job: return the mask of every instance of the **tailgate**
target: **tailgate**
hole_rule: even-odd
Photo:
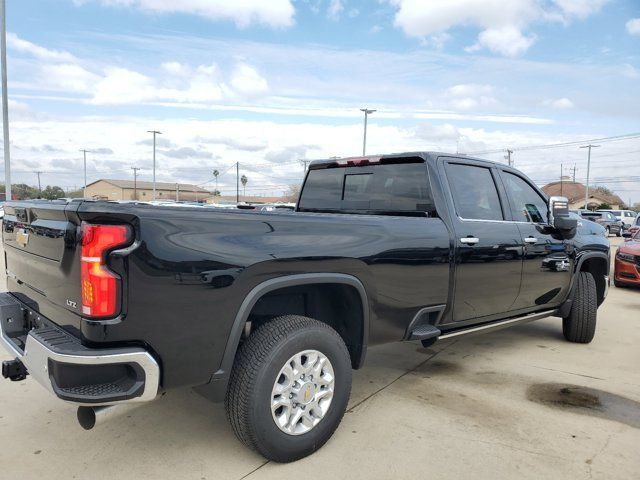
[[[60,203],[32,201],[33,202],[11,202],[6,205],[2,233],[6,263],[6,269],[9,292],[14,286],[33,300],[41,300],[42,296],[56,305],[78,314],[81,312],[80,276],[80,267],[77,243],[80,222],[76,214],[80,202]]]

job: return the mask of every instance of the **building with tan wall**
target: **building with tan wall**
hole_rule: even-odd
[[[624,203],[618,195],[606,193],[596,187],[591,187],[589,191],[589,198],[585,207],[585,197],[586,189],[585,185],[578,182],[571,181],[570,177],[563,177],[561,181],[553,182],[541,187],[542,191],[551,196],[564,196],[569,200],[569,204],[570,209],[588,209],[595,210],[602,204],[608,204],[610,208],[615,210],[623,208]]]
[[[98,200],[129,200],[149,201],[153,200],[153,183],[145,181],[101,179],[87,185],[86,190],[86,197]],[[178,201],[194,201],[203,202],[205,198],[210,196],[211,192],[195,185],[187,184],[156,182],[156,200]]]

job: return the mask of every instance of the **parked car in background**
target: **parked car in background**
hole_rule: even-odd
[[[617,220],[621,221],[624,225],[625,229],[633,225],[637,217],[637,213],[633,211],[629,210],[611,210],[603,209],[597,211],[602,212],[608,212],[614,215]]]
[[[602,236],[606,237],[608,234],[607,230],[603,226],[596,222],[586,219],[582,217],[578,214],[572,211],[569,215],[572,219],[577,219],[578,232],[582,235],[591,235]]]
[[[614,284],[616,287],[631,286],[640,286],[640,229],[633,234],[626,232],[624,234],[625,238],[625,242],[618,247],[615,257],[614,278]]]
[[[640,230],[640,214],[638,214],[633,224],[628,228],[628,232],[632,234],[632,235],[639,230]]]
[[[614,234],[619,237],[621,236],[623,229],[623,223],[619,220],[610,212],[594,211],[588,211],[580,210],[579,213],[582,218],[595,222],[603,226],[607,230],[607,235]]]

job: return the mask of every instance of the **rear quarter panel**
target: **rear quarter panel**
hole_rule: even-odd
[[[370,329],[369,344],[400,340],[414,314],[424,306],[446,303],[449,289],[449,234],[443,222],[437,218],[298,213],[257,213],[237,211],[222,212],[198,209],[114,205],[109,207],[111,221],[120,212],[136,229],[138,239],[127,255],[127,308],[120,322],[106,327],[96,323],[83,323],[83,333],[87,339],[97,342],[115,342],[141,338],[163,359],[164,387],[205,384],[219,367],[234,319],[244,298],[258,284],[272,278],[300,273],[328,272],[352,275],[359,279],[367,291],[370,313]],[[85,204],[78,213],[84,220],[95,220],[104,214],[104,204]]]

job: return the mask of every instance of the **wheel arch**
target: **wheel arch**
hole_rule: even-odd
[[[220,367],[214,374],[211,383],[201,387],[197,390],[207,397],[219,400],[226,390],[229,376],[245,327],[253,310],[258,302],[273,292],[293,287],[338,284],[354,289],[359,298],[362,315],[360,337],[354,346],[347,344],[350,351],[353,368],[359,368],[364,363],[369,335],[369,307],[367,294],[364,286],[360,280],[352,275],[337,273],[311,273],[289,275],[272,278],[257,285],[247,294],[237,312],[228,338]],[[214,387],[212,391],[206,387]]]
[[[590,252],[581,256],[577,263],[572,283],[575,283],[575,275],[579,272],[585,271],[591,273],[595,280],[597,292],[598,305],[602,304],[607,294],[609,278],[609,256],[603,252]]]

